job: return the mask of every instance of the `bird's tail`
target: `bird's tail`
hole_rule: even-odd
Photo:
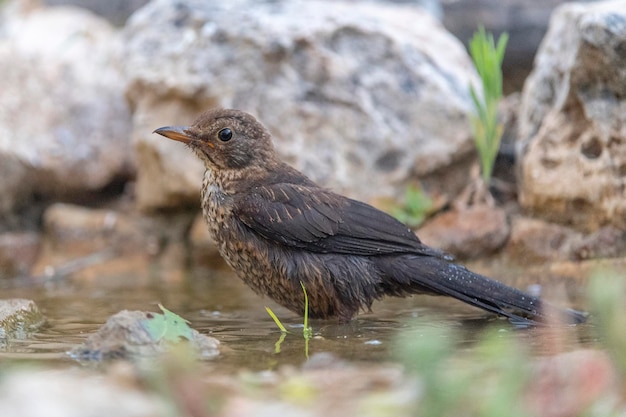
[[[444,295],[453,297],[459,300],[487,311],[508,317],[514,322],[524,324],[536,324],[547,321],[548,315],[557,312],[557,317],[562,321],[573,324],[585,322],[587,316],[584,312],[568,309],[564,310],[553,308],[543,302],[539,298],[494,280],[473,272],[464,267],[436,257],[412,256],[407,258],[399,257],[388,260],[394,265],[388,264],[393,272],[393,282],[399,285],[394,288],[389,288],[387,293],[418,293],[422,292],[438,295]]]

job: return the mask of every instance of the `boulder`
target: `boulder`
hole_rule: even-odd
[[[134,13],[125,27],[125,62],[129,85],[127,93],[134,110],[133,136],[138,162],[137,200],[143,210],[197,205],[203,168],[193,153],[178,144],[151,133],[154,129],[166,125],[191,123],[200,112],[211,107],[237,108],[255,114],[273,133],[276,147],[284,159],[323,185],[365,200],[401,194],[409,180],[420,180],[428,193],[452,196],[468,182],[466,170],[475,157],[468,116],[472,109],[467,85],[478,80],[464,47],[431,16],[418,7],[396,4],[335,2],[303,1],[191,1],[157,0]]]
[[[559,7],[553,14],[548,32],[537,55],[534,69],[524,85],[519,120],[518,158],[521,162],[520,189],[520,202],[527,211],[551,221],[572,226],[586,232],[594,231],[607,224],[626,230],[626,70],[626,9],[624,1],[608,1],[588,4],[573,3]]]
[[[31,7],[21,10],[17,1],[4,7],[0,19],[0,76],[3,81],[0,93],[0,174],[4,180],[0,186],[2,197],[0,212],[13,210],[33,194],[49,197],[76,198],[89,191],[96,191],[131,174],[133,161],[129,137],[131,116],[124,97],[124,83],[120,68],[120,38],[108,23],[84,10],[66,7],[52,8]]]

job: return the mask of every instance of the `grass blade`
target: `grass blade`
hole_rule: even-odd
[[[274,321],[282,333],[289,333],[285,327],[283,325],[275,314],[270,308],[266,306],[265,308],[267,312]]]

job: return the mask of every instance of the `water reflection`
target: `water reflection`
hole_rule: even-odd
[[[12,340],[0,346],[0,360],[40,362],[63,366],[73,362],[65,353],[98,328],[110,316],[123,309],[158,311],[158,302],[189,320],[195,329],[221,340],[224,348],[221,356],[209,365],[215,368],[230,371],[237,369],[264,370],[284,364],[300,365],[306,360],[301,318],[265,298],[259,297],[241,283],[229,270],[194,270],[181,280],[171,280],[147,270],[144,276],[119,276],[103,277],[95,282],[79,283],[70,281],[55,283],[52,287],[6,288],[2,290],[2,298],[29,298],[35,301],[48,319],[46,326],[26,340]],[[389,298],[375,304],[372,312],[360,315],[358,319],[348,324],[318,320],[310,321],[315,335],[310,342],[310,354],[329,352],[341,359],[352,361],[382,362],[392,360],[392,342],[399,332],[411,329],[417,321],[436,327],[452,326],[460,332],[462,342],[458,349],[471,349],[482,331],[489,326],[495,326],[502,334],[515,332],[521,342],[538,354],[550,353],[555,349],[571,349],[592,344],[591,324],[562,328],[558,332],[539,328],[519,329],[506,321],[447,298],[417,296],[405,299]],[[275,344],[282,335],[264,309],[269,305],[291,332],[281,344],[280,353],[275,354]]]

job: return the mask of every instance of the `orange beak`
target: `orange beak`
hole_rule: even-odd
[[[162,127],[157,129],[153,132],[161,135],[167,138],[188,144],[192,141],[192,137],[187,133],[188,126],[168,126]]]

